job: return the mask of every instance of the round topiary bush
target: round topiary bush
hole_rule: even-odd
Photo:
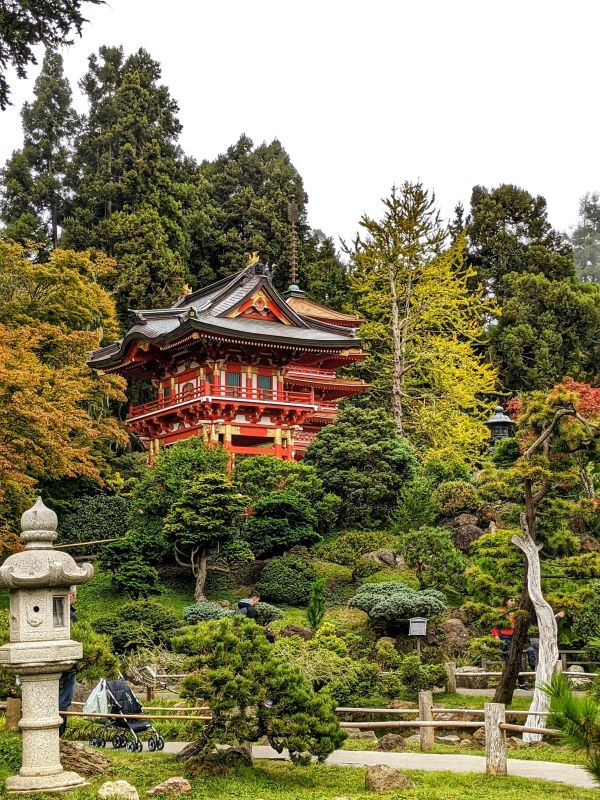
[[[261,625],[268,625],[271,623],[284,617],[284,613],[280,608],[265,602],[260,602],[254,607],[257,613],[256,622]]]
[[[439,514],[446,516],[453,516],[465,511],[475,510],[480,504],[480,500],[474,487],[470,484],[463,481],[455,480],[453,481],[446,481],[440,484],[435,491],[434,498]]]
[[[374,621],[386,624],[394,624],[413,617],[430,617],[444,611],[446,607],[446,600],[442,593],[433,589],[418,591],[399,582],[386,582],[377,584],[364,584],[349,602],[349,606],[364,611]]]
[[[271,601],[288,605],[307,606],[309,598],[310,589],[317,576],[316,571],[312,565],[298,557],[293,555],[285,557],[276,558],[267,565],[263,571],[256,587],[262,596]]]

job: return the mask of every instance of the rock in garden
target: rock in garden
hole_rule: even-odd
[[[378,751],[388,752],[395,751],[403,751],[406,747],[406,741],[402,735],[390,733],[384,735],[378,742],[376,749]]]
[[[380,562],[390,567],[394,568],[396,565],[396,555],[392,551],[388,550],[382,550],[375,553]]]
[[[216,600],[216,605],[224,609],[229,609],[231,605],[230,601],[228,600],[218,600],[217,602]]]
[[[113,782],[106,782],[100,786],[97,792],[97,796],[98,800],[107,800],[110,798],[116,798],[119,800],[139,800],[137,789],[126,781],[122,780],[118,780]]]
[[[406,789],[413,788],[414,784],[402,773],[398,770],[386,765],[375,765],[367,769],[365,777],[365,789],[369,791],[384,792],[399,789]]]
[[[463,622],[458,619],[452,618],[444,621],[441,626],[444,634],[443,644],[443,648],[446,653],[451,656],[457,656],[466,649],[469,643],[469,634]]]
[[[456,673],[457,685],[464,688],[481,689],[487,688],[488,680],[486,676],[478,677],[462,677],[462,672],[475,673],[483,673],[487,672],[483,668],[474,666],[464,666],[462,667],[456,667]]]
[[[63,769],[76,772],[87,777],[91,777],[99,775],[107,775],[111,771],[112,763],[108,757],[97,750],[86,747],[82,742],[69,742],[62,740],[60,742],[60,758]]]
[[[475,515],[467,513],[463,513],[454,518],[454,526],[458,528],[459,527],[467,525],[477,525],[478,521],[478,517]]]
[[[298,636],[304,640],[308,641],[314,637],[314,632],[310,629],[299,626],[293,625],[289,625],[280,631],[279,636],[281,638],[291,637],[294,636]]]
[[[469,524],[460,526],[452,533],[452,542],[456,548],[463,552],[467,552],[474,541],[475,541],[483,535],[484,531],[476,525]]]
[[[589,553],[598,552],[600,549],[600,542],[595,538],[591,536],[587,535],[581,538],[580,543],[580,551],[583,553]]]
[[[374,731],[348,728],[347,727],[346,731],[349,737],[355,739],[377,741],[376,735]]]
[[[513,749],[526,746],[529,744],[524,742],[522,738],[514,736],[509,736],[506,741],[508,749]]]
[[[415,744],[419,745],[420,743],[420,734],[412,734],[412,735],[405,737],[405,741],[406,745],[410,745]]]
[[[146,796],[153,796],[157,794],[174,795],[185,794],[191,792],[191,785],[189,781],[182,777],[179,776],[175,777],[171,777],[160,784],[152,788],[146,792]]]
[[[577,677],[577,673],[583,673],[585,672],[584,668],[579,665],[572,665],[567,669],[566,674],[570,685],[574,688],[587,686],[591,679],[587,676]]]
[[[473,740],[478,744],[485,745],[485,727],[477,728],[472,735]]]
[[[434,741],[439,744],[448,745],[456,745],[460,744],[461,740],[459,736],[452,734],[448,734],[450,735],[435,736]]]

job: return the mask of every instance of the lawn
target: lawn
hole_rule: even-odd
[[[346,797],[350,800],[371,800],[375,795],[364,791],[364,769],[322,766],[296,767],[286,763],[272,762],[258,762],[253,768],[240,769],[222,777],[192,777],[192,800],[323,800]],[[579,800],[597,798],[597,792],[544,782],[517,778],[497,778],[480,775],[414,772],[407,771],[407,775],[416,783],[415,789],[408,792],[395,791],[384,794],[386,800],[399,800],[408,796],[413,800],[478,800],[491,797],[497,800]],[[147,789],[170,776],[185,774],[183,764],[173,756],[152,754],[134,755],[110,752],[114,767],[111,775],[92,780],[88,787],[69,793],[70,800],[95,800],[98,785],[108,779],[124,779],[136,786],[141,797]],[[5,763],[0,758],[0,779],[8,773]]]

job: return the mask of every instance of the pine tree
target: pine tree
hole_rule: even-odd
[[[311,629],[316,631],[320,626],[325,616],[325,599],[324,594],[325,586],[325,582],[324,578],[318,578],[311,586],[309,601],[307,609],[307,617]]]
[[[55,248],[59,237],[59,228],[64,214],[66,193],[65,180],[71,141],[76,129],[77,116],[72,106],[72,95],[70,85],[64,75],[62,56],[53,51],[47,51],[40,74],[35,82],[33,102],[24,104],[21,114],[24,134],[23,150],[16,151],[8,161],[2,175],[5,188],[0,214],[7,227],[7,233],[21,242],[27,239],[40,241],[47,239]]]
[[[576,269],[581,281],[600,283],[600,192],[588,192],[581,198],[579,206],[579,217],[578,224],[573,232],[571,239],[573,247]]]
[[[165,86],[160,84],[161,66],[143,49],[126,58],[122,48],[100,47],[99,54],[90,56],[89,68],[80,85],[90,103],[81,134],[77,137],[70,181],[73,191],[69,217],[65,223],[65,241],[77,248],[100,247],[118,259],[118,275],[115,288],[121,314],[131,304],[138,306],[160,306],[175,299],[186,281],[189,250],[186,215],[194,204],[195,190],[192,184],[184,183],[184,164],[177,140],[182,127],[177,117],[178,107]]]

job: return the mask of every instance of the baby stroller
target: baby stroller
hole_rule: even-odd
[[[98,722],[99,730],[96,734],[90,737],[90,745],[104,748],[109,740],[114,748],[124,748],[131,752],[141,752],[144,747],[140,735],[148,733],[147,747],[149,751],[163,750],[165,742],[148,719],[131,719],[116,716],[103,718],[90,717],[94,722]],[[121,678],[114,680],[101,679],[89,696],[83,708],[84,713],[108,713],[118,715],[143,714],[143,709],[125,680]]]

